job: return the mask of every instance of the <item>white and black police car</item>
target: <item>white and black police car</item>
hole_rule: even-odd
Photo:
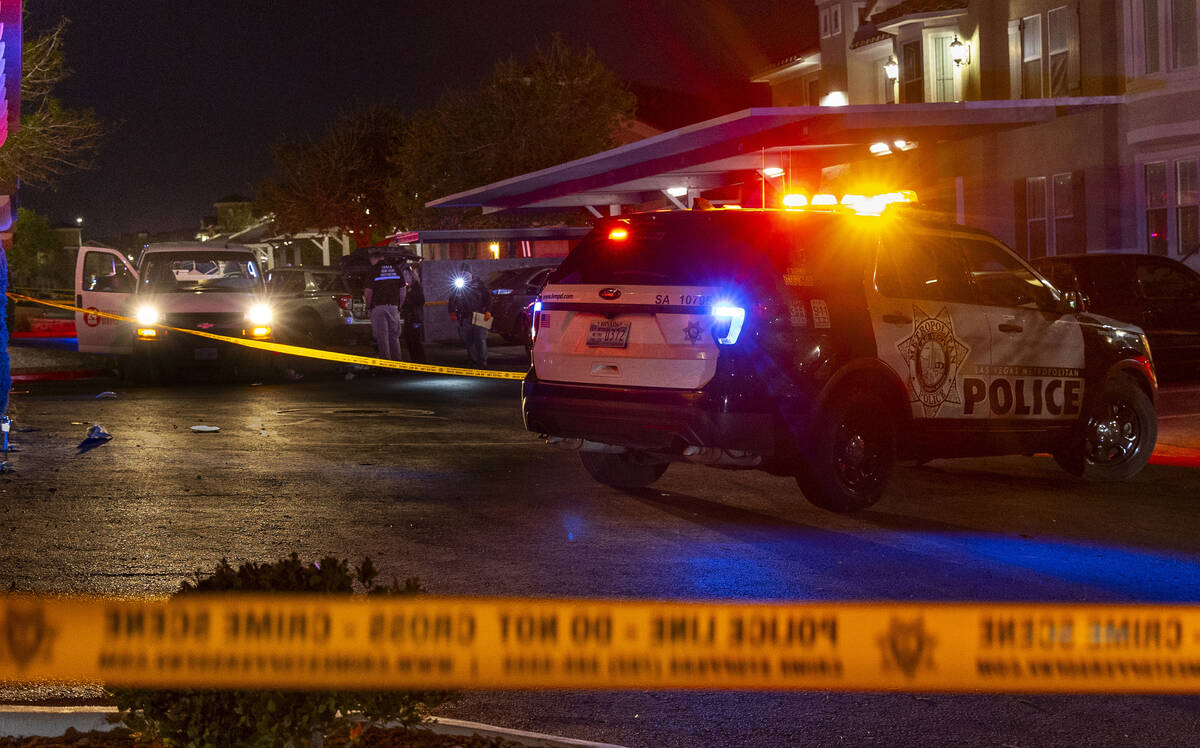
[[[835,512],[859,510],[879,501],[895,460],[1051,452],[1065,470],[1089,480],[1129,480],[1146,465],[1156,440],[1156,377],[1148,345],[1140,328],[1085,312],[1080,297],[1061,293],[994,237],[917,210],[899,193],[871,198],[817,196],[801,210],[706,210],[646,213],[602,221],[554,271],[535,306],[533,364],[522,388],[525,426],[557,445],[579,450],[586,470],[599,482],[622,488],[644,487],[661,477],[671,462],[686,461],[794,476],[808,501]]]

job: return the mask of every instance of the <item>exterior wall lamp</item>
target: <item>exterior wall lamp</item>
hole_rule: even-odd
[[[891,81],[896,80],[899,76],[899,64],[894,55],[891,55],[882,67],[886,78]]]
[[[950,55],[956,67],[957,68],[971,63],[971,44],[963,42],[955,35],[949,46]]]

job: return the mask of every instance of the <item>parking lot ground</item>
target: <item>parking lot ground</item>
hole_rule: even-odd
[[[590,482],[575,455],[550,449],[521,428],[517,382],[401,374],[353,379],[331,376],[256,386],[197,381],[183,386],[137,388],[114,381],[28,383],[12,400],[16,472],[0,476],[0,584],[29,592],[160,595],[221,559],[263,561],[288,555],[372,557],[386,577],[417,576],[437,594],[692,599],[854,600],[858,599],[1200,602],[1200,470],[1154,463],[1128,484],[1089,484],[1076,481],[1044,456],[934,461],[923,467],[900,467],[882,503],[858,515],[832,515],[807,505],[791,480],[677,464],[651,489],[624,493]],[[1200,728],[1200,698],[1180,696],[1077,696],[661,692],[470,692],[444,715],[625,745],[1063,745],[1190,744]],[[1200,386],[1181,385],[1162,392],[1160,442],[1175,449],[1199,448]],[[0,692],[7,701],[97,697],[96,689],[50,686]],[[114,439],[83,453],[76,446],[92,423],[101,423]],[[219,433],[193,434],[195,423],[220,426]],[[114,390],[116,399],[95,399],[100,390]]]

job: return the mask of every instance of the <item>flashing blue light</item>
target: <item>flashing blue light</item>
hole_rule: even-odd
[[[537,313],[542,311],[542,301],[539,300],[534,302],[533,309],[534,312]]]
[[[711,315],[721,321],[728,320],[729,326],[723,335],[717,332],[717,342],[721,345],[732,345],[736,343],[739,337],[745,321],[745,310],[740,307],[724,304],[720,304],[712,307]]]

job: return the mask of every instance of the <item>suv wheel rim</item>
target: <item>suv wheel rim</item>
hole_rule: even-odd
[[[838,430],[834,445],[834,467],[841,482],[849,489],[856,492],[872,488],[879,480],[879,473],[881,450],[877,440],[868,431],[863,424],[843,423]]]
[[[1122,463],[1137,453],[1141,443],[1141,427],[1139,419],[1131,406],[1126,401],[1107,402],[1102,413],[1089,420],[1085,444],[1085,448],[1088,460],[1094,464],[1111,465]]]

